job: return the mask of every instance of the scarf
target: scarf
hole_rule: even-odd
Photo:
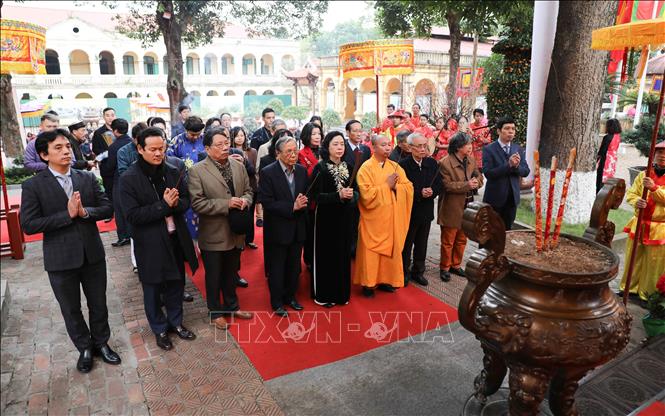
[[[139,167],[143,174],[147,176],[153,187],[158,195],[159,199],[163,199],[163,195],[166,188],[166,180],[165,175],[166,171],[164,162],[157,166],[148,163],[142,158],[144,157],[139,157],[137,161]]]

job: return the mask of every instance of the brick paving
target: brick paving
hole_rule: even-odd
[[[128,247],[114,248],[109,245],[115,238],[115,233],[104,233],[102,237],[107,252],[109,321],[112,332],[110,344],[121,356],[123,363],[119,366],[110,366],[96,358],[92,373],[82,374],[75,369],[78,352],[68,338],[58,305],[53,295],[42,265],[41,242],[29,243],[24,261],[2,258],[2,276],[9,281],[12,298],[9,317],[2,336],[1,373],[1,409],[3,415],[42,414],[59,415],[162,415],[177,414],[282,415],[281,411],[264,385],[260,376],[232,338],[220,336],[208,323],[206,306],[197,290],[189,282],[187,288],[196,300],[185,304],[185,324],[198,335],[195,341],[183,341],[172,335],[174,350],[165,352],[158,348],[144,315],[141,289],[136,275],[132,272]],[[87,316],[85,305],[82,313]]]

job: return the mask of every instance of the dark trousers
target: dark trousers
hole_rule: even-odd
[[[113,201],[113,181],[114,177],[112,176],[102,176],[102,180],[104,188],[104,190],[109,200]]]
[[[503,207],[493,207],[497,213],[502,219],[507,230],[511,229],[516,216],[516,212],[517,208],[514,203],[512,196]]]
[[[307,217],[306,233],[306,237],[303,248],[303,259],[306,265],[311,267],[313,265],[314,249],[314,233],[315,213],[312,209]]]
[[[160,334],[167,331],[169,327],[176,327],[182,325],[183,315],[183,301],[184,285],[182,280],[168,280],[160,284],[147,284],[143,283],[144,305],[146,316],[152,331],[156,334]],[[165,307],[166,311],[166,316],[162,309],[162,303]]]
[[[108,322],[108,311],[106,301],[106,292],[107,280],[105,259],[90,265],[85,259],[83,264],[80,268],[54,272],[48,272],[49,280],[55,296],[59,304],[69,337],[79,351],[96,346],[102,346],[108,342],[110,335],[110,328]],[[81,309],[81,299],[80,294],[81,286],[85,295],[89,311],[89,328],[84,319]]]
[[[165,280],[163,283],[153,284],[142,283],[144,298],[144,307],[147,319],[152,330],[156,335],[167,331],[169,327],[181,326],[183,319],[183,299],[185,280],[184,254],[181,249],[178,241],[177,234],[171,234],[171,243],[176,264],[178,268],[181,278],[176,280]],[[163,311],[162,306],[166,308],[166,316]]]
[[[425,271],[425,262],[427,251],[427,246],[431,223],[431,221],[425,221],[416,219],[415,221],[411,221],[406,238],[402,256],[405,279],[408,280],[409,268],[411,266],[411,273],[417,275],[422,275]],[[413,258],[413,264],[411,265],[411,258]]]
[[[301,258],[303,246],[301,242],[295,242],[288,245],[276,244],[270,244],[265,248],[266,256],[268,260],[268,279],[272,309],[276,309],[293,301],[297,290],[299,277],[301,269]]]
[[[352,216],[351,214],[352,228],[351,245],[350,250],[351,248],[351,254],[352,258],[355,258],[356,251],[358,238],[358,233],[360,214],[359,210],[356,206],[353,211]]]
[[[201,250],[201,254],[205,269],[205,283],[207,298],[207,304],[212,320],[226,313],[238,310],[239,306],[236,291],[237,272],[240,264],[240,249],[233,249],[226,251],[211,251]],[[220,290],[223,300],[223,304],[220,304]]]
[[[120,194],[120,190],[117,182],[113,187],[113,195],[112,201],[117,231],[118,240],[129,238],[129,226],[124,216],[122,209]]]
[[[250,231],[246,234],[245,238],[245,242],[246,244],[255,242],[254,241],[255,235],[255,225],[254,225],[250,228]],[[253,218],[256,206],[256,202],[253,202],[250,207],[248,211],[252,214],[252,218]]]

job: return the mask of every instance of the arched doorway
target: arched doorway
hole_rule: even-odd
[[[274,73],[274,69],[273,58],[271,55],[267,54],[261,57],[261,75],[271,75]]]
[[[87,75],[91,74],[90,61],[87,53],[81,50],[74,50],[69,54],[70,73],[74,75]]]
[[[99,64],[100,74],[105,75],[115,75],[115,64],[114,57],[112,53],[107,51],[102,51],[99,56]]]
[[[401,90],[402,86],[401,81],[397,78],[391,78],[386,84],[385,88],[384,97],[384,101],[386,104],[393,104],[397,108],[402,108],[402,92]]]
[[[414,94],[415,96],[415,102],[421,106],[421,112],[425,114],[431,114],[432,100],[433,95],[435,91],[435,85],[430,79],[424,78],[417,82],[415,88]]]
[[[47,74],[61,74],[61,72],[58,53],[55,51],[48,48],[45,52],[45,62],[46,70]]]

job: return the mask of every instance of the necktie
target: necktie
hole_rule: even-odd
[[[68,198],[71,198],[73,193],[73,189],[71,180],[70,176],[62,176],[60,177],[62,184],[63,190],[64,190]]]
[[[503,147],[504,151],[506,154],[507,155],[509,154],[510,150],[510,146],[508,145],[504,145]]]

